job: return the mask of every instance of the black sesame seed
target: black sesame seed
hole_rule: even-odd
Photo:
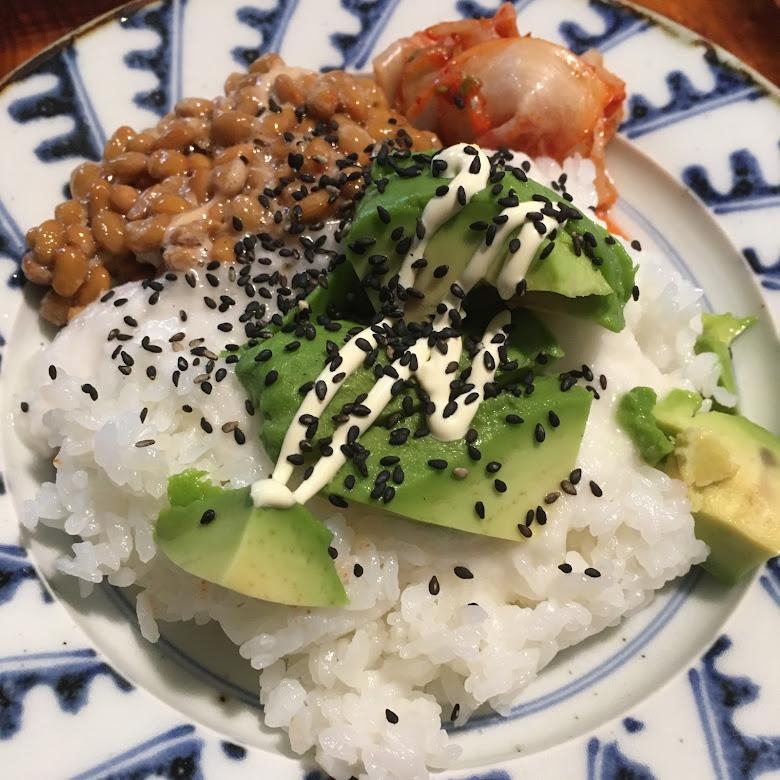
[[[531,538],[532,534],[532,530],[528,526],[523,523],[516,524],[519,533],[526,538]]]
[[[137,448],[143,448],[151,446],[155,444],[155,439],[145,439],[136,442],[134,446]]]
[[[543,507],[539,505],[536,508],[534,515],[536,520],[539,525],[545,525],[547,521],[547,516],[546,512]]]
[[[20,404],[20,408],[23,413],[27,413],[29,410],[29,403],[23,400]]]
[[[155,366],[151,365],[147,367],[146,372],[147,377],[151,380],[155,379],[157,375],[157,370]],[[121,369],[123,367],[120,367],[120,371]]]
[[[385,709],[385,715],[388,722],[394,725],[399,722],[399,718],[397,714],[389,709]]]
[[[641,243],[637,240],[635,239],[631,241],[630,246],[636,251],[641,251],[642,247],[641,248]]]
[[[213,432],[213,426],[203,417],[201,417],[200,422],[200,426],[203,431],[209,434]]]
[[[571,472],[569,476],[569,480],[572,485],[576,485],[580,482],[582,474],[582,470],[580,468],[576,468]]]
[[[440,584],[437,577],[434,574],[429,581],[428,586],[428,590],[430,595],[435,596],[439,594],[440,590]]]
[[[460,707],[459,703],[456,703],[453,707],[452,711],[451,712],[450,719],[451,721],[455,721],[459,717],[460,711]]]
[[[572,566],[567,563],[563,563],[558,565],[559,570],[563,573],[568,574],[572,572]]]
[[[435,470],[444,470],[448,467],[448,462],[444,459],[429,459],[427,462],[429,467]]]
[[[534,437],[537,443],[541,443],[545,441],[546,435],[545,429],[541,423],[537,423],[534,430]]]
[[[589,483],[590,490],[595,497],[600,497],[603,495],[603,491],[599,485],[595,481],[591,480]]]
[[[494,487],[497,492],[502,493],[506,492],[507,488],[506,483],[499,479],[494,479]]]
[[[335,560],[338,556],[338,552],[335,547],[329,546],[327,551],[330,557]]]
[[[454,572],[457,577],[464,580],[473,579],[473,574],[468,568],[464,566],[459,565],[454,567]]]
[[[544,496],[544,502],[549,505],[555,503],[560,497],[561,493],[558,491],[551,491]]]
[[[56,380],[57,378],[57,370],[55,366],[53,365],[49,365],[48,369],[48,373],[51,380]]]
[[[358,578],[362,576],[364,572],[364,570],[361,564],[357,563],[355,563],[353,567],[353,573],[356,578]]]
[[[548,413],[548,420],[552,428],[557,428],[560,424],[560,420],[558,416],[554,411],[550,410]]]
[[[525,420],[517,414],[509,414],[505,416],[505,420],[508,424],[513,425],[522,424]]]
[[[266,375],[264,381],[264,386],[268,387],[272,386],[277,380],[279,375],[277,370],[271,369]]]
[[[482,520],[485,518],[485,512],[484,503],[481,501],[477,501],[474,506],[475,511],[479,519]]]
[[[482,456],[481,451],[476,447],[472,445],[468,445],[467,450],[468,454],[471,460],[476,462],[480,460]]]
[[[560,486],[563,492],[573,496],[577,495],[577,490],[575,486],[568,480],[561,480]]]
[[[639,300],[640,294],[639,286],[635,285],[632,288],[632,298],[635,302]]]
[[[342,497],[338,495],[334,494],[329,494],[329,502],[334,506],[338,508],[347,508],[348,504],[346,500]]]
[[[81,389],[83,393],[89,395],[93,402],[98,399],[98,393],[94,386],[88,383],[86,383],[81,385]]]
[[[601,576],[601,572],[599,570],[592,567],[587,567],[584,571],[585,575],[592,578],[597,578]]]
[[[496,473],[502,468],[502,463],[495,461],[490,461],[486,466],[486,471],[491,474]]]
[[[208,509],[203,512],[200,521],[200,525],[207,525],[214,521],[216,517],[216,513],[214,509]]]
[[[391,445],[398,446],[405,444],[408,439],[411,432],[408,428],[400,428],[394,430],[390,433],[389,442]]]

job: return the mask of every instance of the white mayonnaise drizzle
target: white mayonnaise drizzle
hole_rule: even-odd
[[[363,403],[370,411],[366,416],[353,418],[338,427],[333,436],[331,455],[321,456],[306,479],[293,492],[287,485],[295,470],[287,457],[300,453],[299,443],[303,440],[308,426],[300,421],[310,416],[319,418],[337,392],[342,382],[362,365],[367,353],[356,344],[364,338],[374,350],[378,345],[376,332],[392,322],[387,319],[360,332],[339,350],[340,361],[335,368],[330,362],[317,377],[315,387],[326,388],[317,395],[313,387],[300,405],[286,434],[272,476],[252,484],[251,493],[255,506],[287,507],[308,501],[333,478],[346,461],[342,446],[355,441],[374,423],[393,397],[392,388],[397,381],[416,377],[434,405],[433,413],[427,416],[427,424],[431,434],[442,441],[457,440],[465,435],[484,397],[485,386],[493,381],[500,360],[499,354],[511,317],[506,309],[494,317],[485,330],[479,349],[473,360],[469,380],[474,389],[459,397],[455,409],[447,408],[450,397],[450,380],[445,368],[462,355],[463,342],[461,337],[447,339],[447,354],[429,346],[426,338],[418,339],[408,350],[403,366],[400,355],[392,364],[395,376],[384,375],[377,380]],[[422,239],[416,239],[403,260],[399,273],[399,285],[406,288],[413,287],[417,271],[412,264],[423,257],[431,236],[462,208],[463,194],[458,199],[458,190],[462,187],[466,203],[487,186],[490,173],[490,163],[486,154],[478,149],[479,171],[471,172],[476,155],[465,153],[465,143],[442,150],[435,158],[448,163],[440,178],[450,179],[448,193],[432,198],[426,205],[420,218],[425,230]],[[528,212],[537,212],[542,205],[534,200],[503,209],[500,216],[508,219],[498,227],[491,245],[482,242],[469,261],[457,283],[465,294],[484,277],[498,257],[511,233],[519,228],[520,248],[507,256],[495,285],[504,301],[514,296],[544,238],[527,218]],[[449,310],[460,312],[462,300],[450,292],[443,302],[447,309],[433,321],[433,331],[441,331],[449,325]],[[554,219],[546,216],[542,220],[548,230],[559,225]],[[409,355],[417,358],[417,370],[413,370]]]

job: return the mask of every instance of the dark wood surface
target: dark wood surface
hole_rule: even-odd
[[[636,4],[665,15],[725,48],[753,67],[776,85],[780,85],[780,0],[635,0]],[[0,0],[0,76],[5,74],[52,42],[94,17],[122,5],[114,0]]]

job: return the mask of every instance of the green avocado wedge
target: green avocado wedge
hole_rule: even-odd
[[[710,555],[702,566],[726,584],[734,584],[766,560],[780,552],[780,437],[737,414],[716,411],[700,412],[702,397],[689,391],[674,390],[659,402],[653,404],[649,415],[648,405],[656,396],[650,388],[635,388],[621,401],[618,419],[635,442],[643,457],[686,485],[696,526],[696,536],[710,545]],[[637,407],[641,414],[640,423],[628,424],[621,417]],[[667,447],[657,443],[666,441],[672,449],[664,456]]]
[[[516,541],[524,539],[518,527],[525,526],[526,513],[545,505],[545,496],[557,490],[574,468],[588,416],[592,397],[584,388],[576,387],[561,393],[557,378],[535,377],[533,395],[517,397],[507,392],[482,403],[472,423],[472,429],[478,434],[470,444],[463,439],[444,442],[429,436],[414,438],[414,432],[424,426],[423,414],[401,421],[397,430],[405,428],[411,433],[404,446],[393,446],[390,431],[374,427],[361,436],[361,442],[370,452],[365,462],[367,477],[348,460],[325,490],[350,502],[378,506],[390,512],[413,520],[482,535]],[[399,457],[398,463],[385,467],[380,461],[388,457]],[[536,437],[537,425],[545,429],[545,438],[540,442]],[[387,477],[384,489],[375,490],[384,472]],[[388,502],[385,490],[392,489],[392,499]],[[550,425],[551,414],[557,425]]]
[[[553,207],[564,209],[570,216],[557,230],[550,250],[548,240],[543,241],[526,275],[528,293],[522,300],[527,305],[546,310],[559,310],[594,321],[611,330],[618,331],[624,327],[623,309],[631,294],[636,269],[622,246],[603,228],[564,200],[559,193],[527,178],[522,170],[508,167],[491,178],[491,182],[430,237],[425,253],[427,266],[418,273],[414,286],[425,296],[407,301],[405,313],[408,319],[423,319],[444,297],[486,235],[484,230],[473,229],[479,224],[488,225],[514,197],[521,202],[540,199],[540,209],[547,200]],[[421,166],[421,172],[413,176],[398,173],[405,168],[396,162],[391,165],[377,162],[372,169],[372,180],[382,182],[381,190],[375,184],[368,187],[356,210],[346,241],[346,255],[376,309],[381,304],[375,258],[386,258],[381,279],[384,283],[397,274],[424,209],[439,187],[446,187],[449,180],[433,175],[430,165]],[[519,228],[505,242],[484,279],[493,284],[509,252],[509,242],[520,232]],[[444,265],[449,270],[439,278],[433,272]]]
[[[172,562],[192,575],[248,596],[282,604],[312,607],[332,607],[347,604],[347,596],[328,549],[333,534],[301,504],[286,509],[254,508],[248,488],[228,489],[213,486],[202,472],[189,470],[170,478],[168,494],[170,506],[161,512],[156,523],[155,538],[159,547]]]
[[[296,411],[324,366],[329,348],[340,347],[364,327],[350,320],[333,320],[325,327],[311,323],[310,338],[304,338],[284,329],[278,330],[271,338],[242,351],[235,369],[255,408],[263,417],[262,442],[270,457],[277,460],[286,433]],[[512,312],[511,329],[507,337],[507,369],[496,374],[496,384],[503,387],[524,377],[541,360],[548,364],[565,355],[554,336],[534,313],[526,309],[517,309]],[[357,398],[371,390],[375,382],[372,362],[346,377],[324,414],[320,415],[312,444],[331,438],[336,427],[333,417],[346,410]],[[399,394],[389,402],[375,423],[375,427],[383,427],[394,417],[401,415],[405,396]],[[484,295],[475,295],[473,303],[477,310],[473,315],[475,332],[481,333],[487,323],[485,317],[491,308]],[[412,395],[413,412],[420,410],[419,397]],[[386,362],[385,356],[376,359]]]
[[[530,310],[514,310],[507,343],[507,365],[513,365],[496,383],[500,394],[481,403],[471,426],[478,434],[472,440],[440,441],[429,435],[416,438],[413,433],[425,427],[416,382],[392,399],[375,424],[360,437],[360,443],[369,453],[362,470],[349,460],[322,493],[377,507],[407,518],[479,534],[518,541],[524,539],[517,527],[528,510],[543,504],[545,495],[557,489],[574,467],[593,396],[581,386],[562,392],[557,377],[533,376],[529,393],[527,382],[539,355],[551,360],[564,354],[554,338]],[[322,368],[330,339],[342,346],[345,337],[354,332],[354,322],[330,323],[331,331],[314,325],[314,338],[302,340],[291,353],[285,348],[298,338],[281,331],[263,343],[244,351],[235,370],[265,420],[261,438],[268,452],[277,458],[285,434],[304,396],[299,391],[299,385],[308,386]],[[312,450],[304,462],[311,465],[319,455],[320,444],[327,445],[336,427],[332,419],[372,387],[375,381],[373,369],[362,366],[346,379],[319,419],[316,435],[311,438]],[[394,495],[388,503],[385,491],[375,491],[376,479],[387,469],[387,476],[403,474],[401,481],[388,480]],[[403,447],[390,444],[391,431],[406,429],[409,434]],[[278,376],[270,384],[267,379],[273,365],[281,365]],[[399,459],[389,470],[379,461],[389,456]],[[536,440],[537,423],[546,430],[543,443]],[[283,357],[283,364],[266,358],[269,352]],[[445,469],[435,467],[446,461]]]
[[[711,552],[704,566],[724,582],[733,583],[780,551],[780,438],[740,415],[723,413],[718,411],[698,412],[702,399],[693,393],[675,389],[656,406],[653,412],[660,428],[675,438],[675,449],[665,466],[666,472],[683,480],[687,486],[696,525],[696,534],[710,546]]]

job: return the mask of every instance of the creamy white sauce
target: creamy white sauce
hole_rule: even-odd
[[[363,403],[371,412],[365,417],[353,417],[336,429],[331,446],[333,454],[320,457],[306,479],[293,491],[286,487],[295,470],[287,457],[300,453],[299,443],[304,439],[307,426],[299,421],[304,414],[320,418],[344,380],[360,367],[367,355],[355,343],[362,337],[375,349],[378,340],[374,330],[391,323],[384,319],[379,325],[366,327],[339,350],[340,363],[335,369],[329,363],[315,380],[315,387],[321,382],[327,390],[319,395],[312,389],[301,404],[285,436],[272,476],[254,483],[251,492],[255,506],[289,507],[295,503],[305,503],[330,482],[347,460],[341,446],[357,439],[375,422],[392,398],[392,387],[398,381],[415,377],[435,405],[433,413],[426,416],[430,434],[443,442],[464,438],[484,397],[485,386],[493,381],[500,361],[499,354],[511,317],[509,311],[503,310],[490,321],[472,363],[469,382],[474,388],[458,398],[455,410],[447,408],[450,397],[450,374],[446,373],[447,365],[461,358],[464,341],[459,337],[447,339],[447,354],[429,346],[427,339],[418,339],[406,352],[417,358],[417,369],[413,370],[409,361],[403,366],[399,355],[391,364],[398,376],[384,376],[377,380]],[[531,200],[505,209],[500,213],[508,219],[499,225],[490,246],[483,241],[470,259],[457,283],[465,294],[488,273],[510,235],[519,228],[520,248],[506,258],[497,279],[496,288],[504,301],[514,296],[540,246],[546,239],[527,218],[528,213],[538,211],[542,204]],[[399,284],[406,288],[413,287],[417,272],[413,263],[424,256],[430,237],[463,207],[457,196],[462,186],[466,203],[489,184],[490,164],[487,155],[478,149],[479,170],[473,174],[470,170],[476,155],[465,153],[465,143],[444,149],[434,159],[444,160],[448,165],[439,178],[448,179],[448,193],[432,198],[426,205],[420,218],[425,229],[423,239],[415,239],[403,261],[399,273]],[[441,331],[450,325],[449,310],[460,312],[462,300],[449,292],[444,300],[447,310],[433,320],[433,331]],[[560,224],[545,215],[543,221],[548,231]]]

